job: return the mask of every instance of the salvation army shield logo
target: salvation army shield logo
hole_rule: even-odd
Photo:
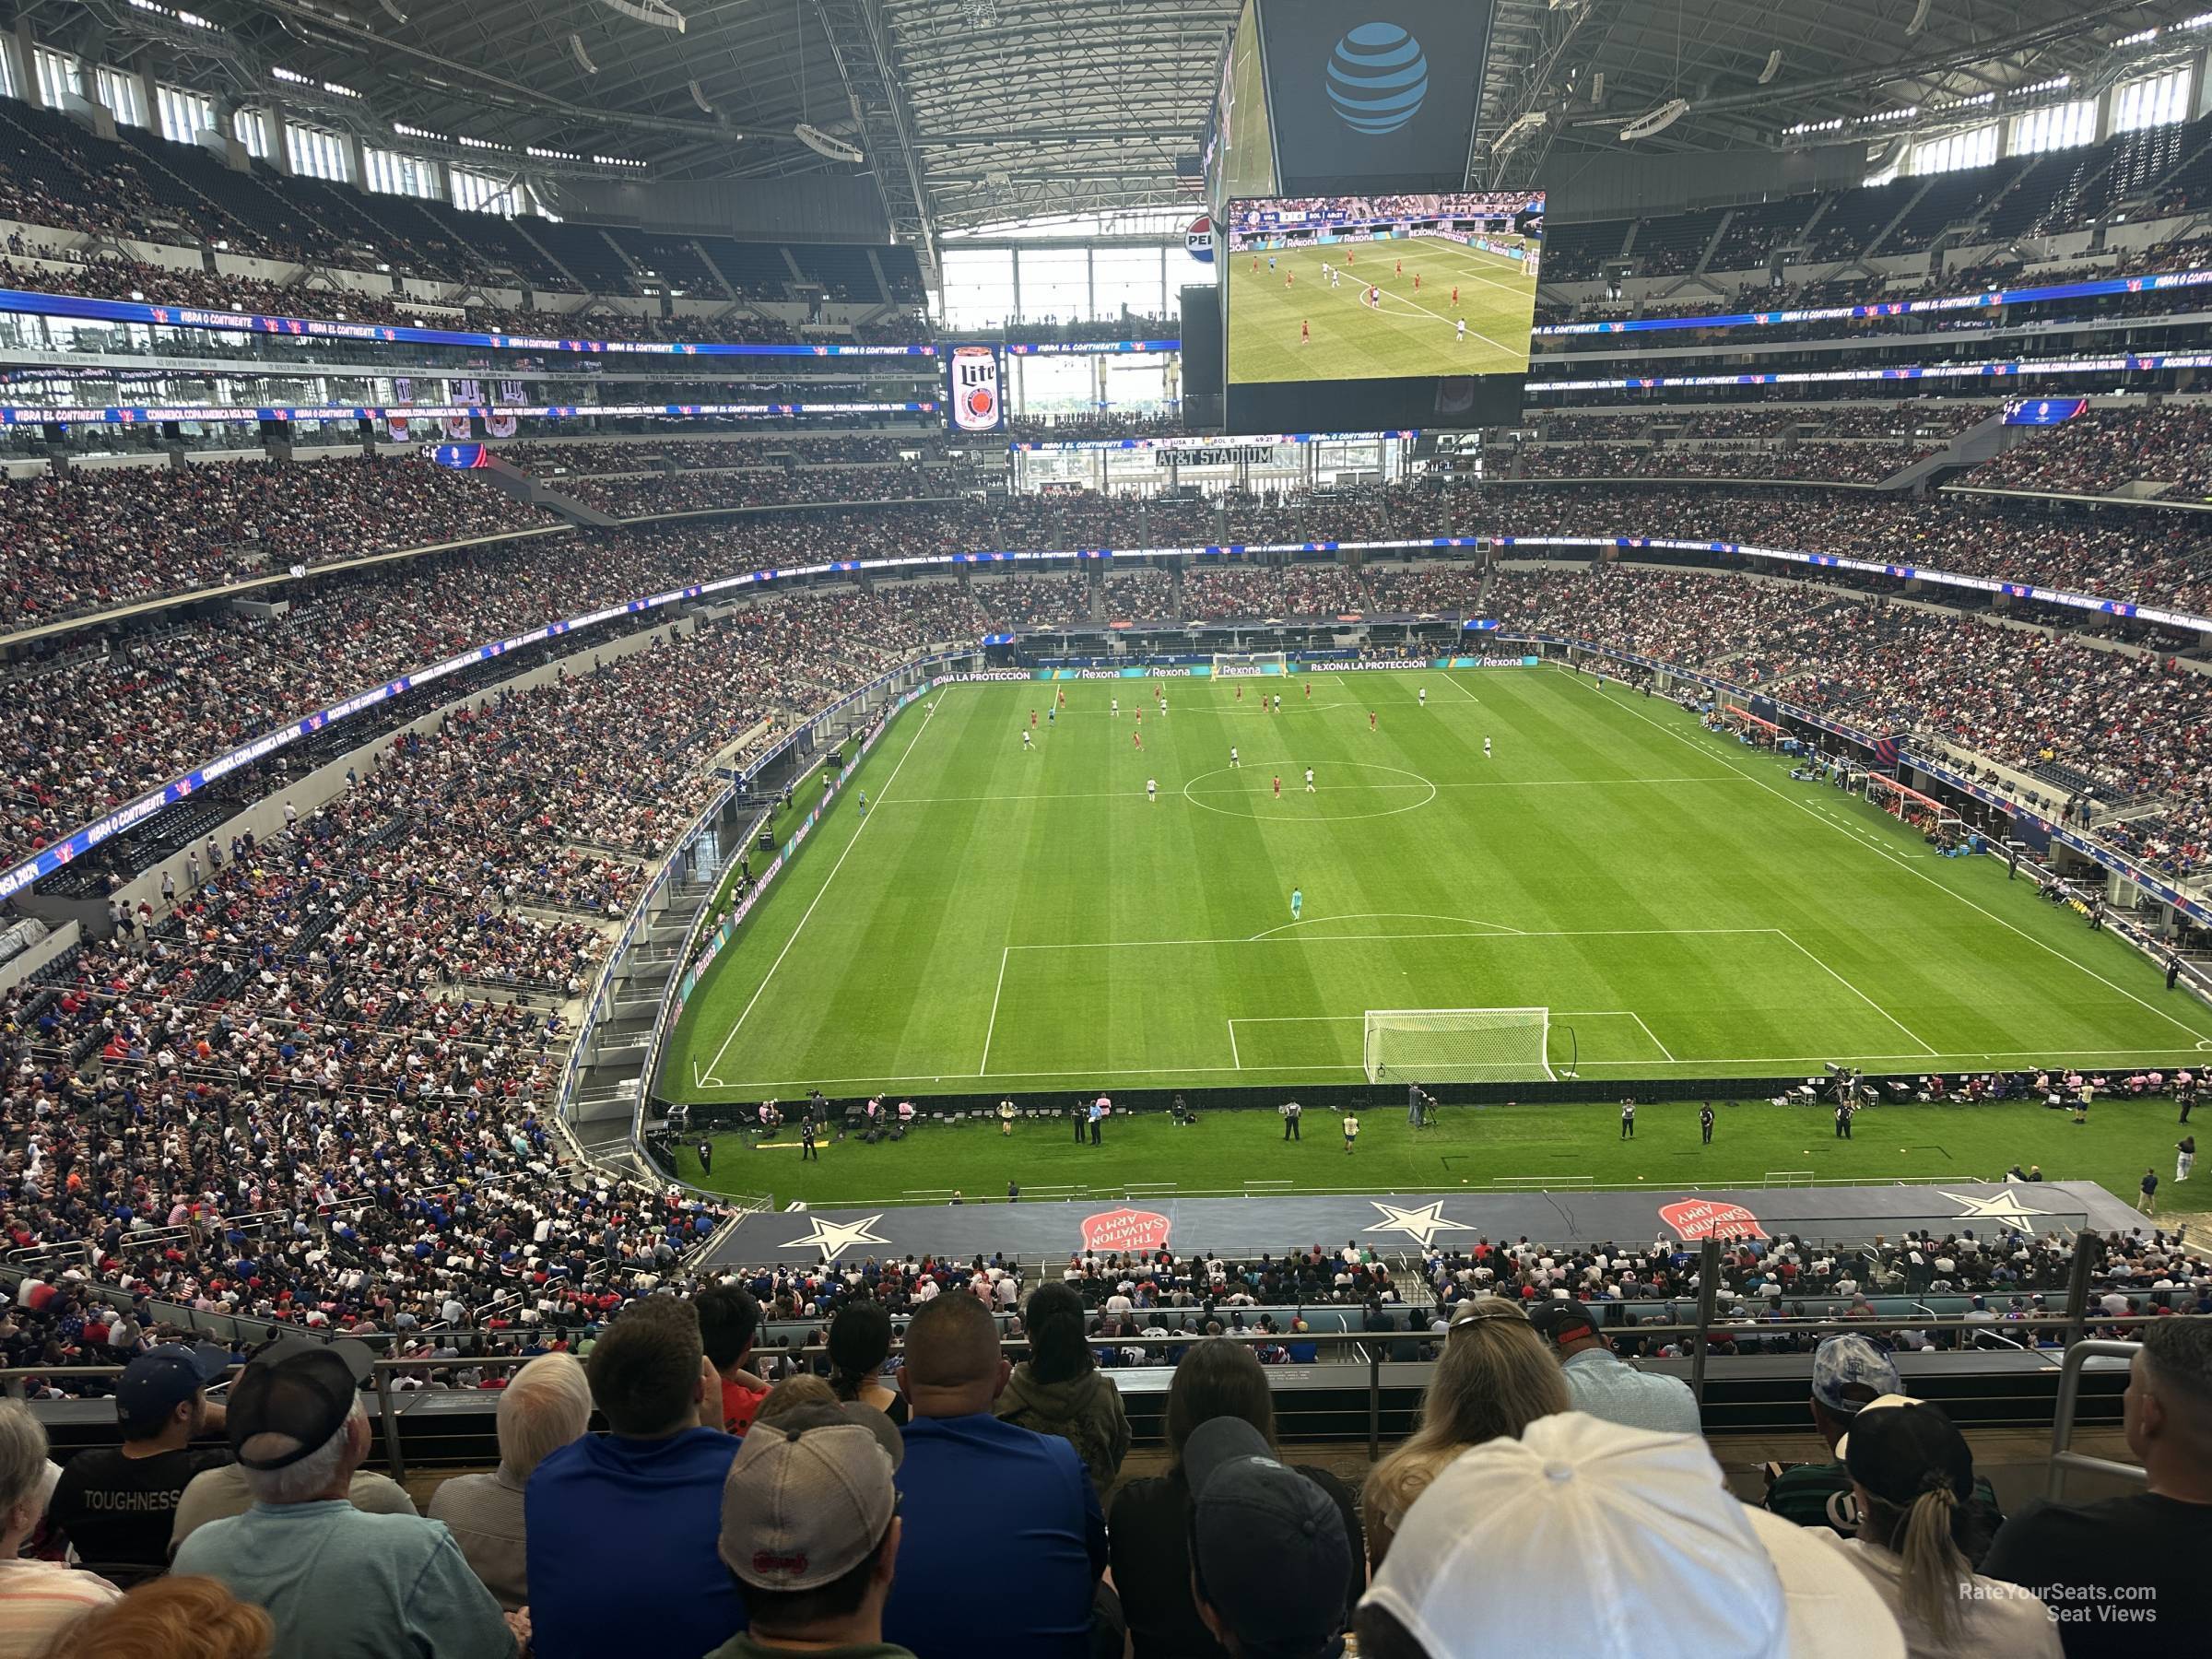
[[[1659,1218],[1685,1241],[1700,1241],[1707,1238],[1724,1240],[1769,1238],[1754,1212],[1739,1203],[1707,1199],[1688,1199],[1659,1206]]]
[[[1084,1218],[1081,1227],[1084,1246],[1088,1251],[1111,1253],[1154,1251],[1166,1247],[1171,1225],[1168,1218],[1156,1212],[1141,1211],[1126,1206]]]

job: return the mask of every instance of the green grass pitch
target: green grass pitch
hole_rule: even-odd
[[[1882,813],[1826,788],[1791,783],[1781,760],[1704,732],[1683,710],[1547,668],[1299,675],[1258,681],[1128,680],[949,686],[902,714],[858,770],[867,817],[849,788],[694,995],[672,1040],[660,1084],[671,1098],[721,1103],[803,1096],[1036,1090],[1359,1082],[1366,1008],[1547,1006],[1557,1063],[1568,1030],[1594,1102],[1622,1076],[1791,1074],[1832,1059],[1892,1069],[1981,1069],[2069,1057],[2095,1068],[2183,1059],[2212,1044],[2212,1009],[2164,988],[2153,966],[1984,860],[1941,860]],[[1777,1108],[1762,1129],[1727,1127],[1714,1150],[1675,1130],[1708,1182],[1806,1167],[1885,1179],[1994,1173],[2019,1157],[2130,1192],[2146,1161],[2170,1173],[2171,1107],[2111,1104],[2087,1131],[2028,1106],[1877,1117],[1850,1149],[1833,1145],[1820,1118]],[[1643,1147],[1615,1149],[1603,1106],[1519,1113],[1489,1108],[1418,1137],[1385,1105],[1351,1163],[1369,1190],[1549,1172],[1674,1175]],[[727,1189],[829,1198],[935,1187],[1004,1192],[996,1134],[929,1130],[882,1160],[851,1145],[763,1182],[749,1156],[716,1166]],[[1117,1125],[1105,1156],[1026,1180],[1178,1181],[1188,1190],[1278,1175],[1268,1128],[1218,1115],[1177,1139],[1165,1124]],[[1347,1179],[1329,1119],[1316,1112],[1299,1155],[1301,1184]],[[1453,1171],[1439,1152],[1457,1134],[1487,1137],[1477,1167]],[[1017,1144],[1064,1161],[1059,1125],[1024,1124]],[[1018,734],[1059,688],[1069,702],[1025,753]],[[1556,1131],[1572,1144],[1556,1162],[1535,1161]],[[1259,712],[1262,686],[1286,694],[1280,716]]]
[[[1441,239],[1412,239],[1278,250],[1271,270],[1268,252],[1250,253],[1228,253],[1228,381],[1233,384],[1322,380],[1524,373],[1528,367],[1535,278],[1522,263]],[[1348,253],[1354,261],[1333,288],[1324,277],[1323,262],[1341,267]],[[1380,310],[1362,305],[1359,296],[1371,283],[1383,291]],[[1456,338],[1455,324],[1465,320],[1465,338]],[[1301,337],[1301,324],[1311,324],[1311,340]]]
[[[1096,1194],[1173,1183],[1181,1196],[1204,1193],[1477,1191],[1508,1179],[1566,1187],[1568,1176],[1692,1191],[1757,1186],[1780,1171],[1872,1184],[1899,1181],[1936,1185],[1997,1178],[2015,1162],[2040,1165],[2049,1178],[2090,1180],[2131,1197],[2147,1163],[2161,1172],[2159,1220],[2207,1207],[2202,1178],[2174,1184],[2171,1145],[2180,1134],[2171,1100],[2098,1102],[2088,1125],[2076,1128],[2068,1115],[2026,1105],[1878,1107],[1858,1118],[1852,1140],[1835,1139],[1828,1110],[1715,1099],[1715,1141],[1701,1145],[1695,1100],[1641,1107],[1634,1141],[1620,1141],[1614,1104],[1444,1107],[1437,1126],[1414,1131],[1390,1105],[1362,1113],[1356,1152],[1346,1156],[1335,1116],[1309,1110],[1298,1143],[1286,1144],[1276,1114],[1253,1110],[1202,1113],[1195,1126],[1177,1129],[1159,1112],[1108,1121],[1099,1147],[1075,1144],[1065,1119],[1022,1120],[1005,1139],[993,1121],[924,1125],[900,1144],[824,1141],[818,1160],[802,1162],[794,1130],[763,1142],[752,1135],[717,1134],[712,1174],[702,1174],[689,1136],[677,1152],[682,1178],[712,1190],[819,1205],[945,1201],[956,1188],[971,1203],[1003,1199],[1011,1179],[1032,1204],[1081,1185]],[[1895,1224],[1838,1218],[1834,1234],[1896,1232]],[[2034,1201],[2053,1217],[2038,1230],[2080,1225],[2061,1199]]]

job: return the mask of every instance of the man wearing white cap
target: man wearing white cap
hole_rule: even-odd
[[[1518,1440],[1499,1439],[1473,1448],[1446,1467],[1412,1505],[1354,1620],[1362,1659],[1525,1659],[1530,1655],[1572,1654],[1577,1659],[1806,1659],[1810,1654],[1898,1659],[1904,1648],[1894,1621],[1850,1563],[1795,1553],[1771,1557],[1752,1512],[1728,1495],[1719,1468],[1701,1439],[1639,1430],[1571,1411],[1535,1419]],[[1571,1562],[1575,1586],[1528,1592]]]

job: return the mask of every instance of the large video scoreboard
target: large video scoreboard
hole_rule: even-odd
[[[1545,203],[1541,193],[1469,192],[1464,188],[1491,20],[1491,0],[1383,0],[1349,9],[1336,0],[1249,0],[1229,39],[1206,156],[1224,312],[1227,426],[1233,431],[1312,427],[1481,426],[1510,421],[1520,409],[1541,259]]]

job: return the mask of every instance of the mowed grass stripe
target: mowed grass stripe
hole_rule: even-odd
[[[1682,711],[1541,669],[1353,676],[1286,679],[1280,716],[1206,682],[1167,681],[1173,714],[1160,719],[1149,681],[1066,682],[1070,706],[1024,755],[1018,734],[1053,685],[954,687],[795,948],[782,948],[852,834],[850,791],[695,996],[677,1032],[665,1088],[708,1100],[876,1081],[911,1091],[975,1088],[990,1030],[989,1086],[1317,1078],[1340,1048],[1320,1035],[1230,1049],[1229,1019],[1352,1018],[1367,1007],[1551,1005],[1641,1016],[1594,1021],[1583,1052],[1591,1073],[1647,1067],[1660,1043],[1686,1068],[1761,1070],[1792,1056],[1963,1066],[2047,1053],[2174,1058],[2212,1039],[2212,1010],[2164,993],[2151,966],[1983,861],[1938,861],[1886,817],[1829,791],[1789,783],[1780,762],[1702,733]],[[713,1075],[726,1087],[697,1088],[688,1059],[714,1053],[758,990],[759,1005]],[[866,762],[865,779],[885,775],[921,719],[910,712]],[[1303,886],[1308,924],[1288,936],[1248,943],[1286,924],[1291,884]],[[1447,785],[1424,801],[1384,766]],[[1483,924],[1540,936],[1486,939]],[[1321,791],[1302,793],[1309,760]]]

